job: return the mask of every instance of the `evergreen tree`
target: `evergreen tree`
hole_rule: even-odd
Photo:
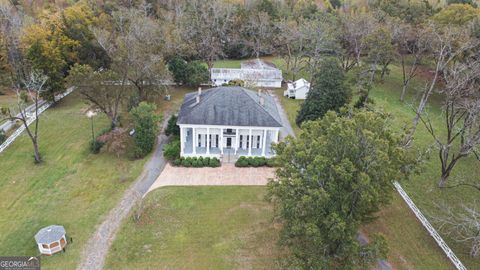
[[[154,104],[149,104],[145,102],[141,102],[136,108],[132,109],[131,114],[133,118],[135,129],[135,142],[136,146],[135,153],[135,157],[140,158],[144,157],[153,150],[156,140],[158,129],[158,123],[161,117],[155,113],[156,107]]]
[[[332,110],[338,112],[340,108],[344,106],[349,100],[351,96],[351,89],[347,84],[344,72],[335,59],[326,59],[321,64],[313,80],[312,85],[307,97],[300,110],[296,120],[297,125],[300,126],[304,121],[313,120],[323,117],[327,111]]]

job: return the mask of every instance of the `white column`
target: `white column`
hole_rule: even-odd
[[[194,127],[192,127],[192,131],[193,143],[193,153],[195,156],[196,152],[197,140],[196,128]]]
[[[237,127],[236,131],[236,135],[235,146],[235,155],[237,154],[239,146],[239,130]]]
[[[209,155],[210,153],[210,140],[209,136],[210,138],[209,128],[207,127],[206,144],[206,154]]]
[[[253,141],[252,138],[252,130],[250,127],[249,132],[249,144],[248,155],[251,156],[252,142]]]
[[[185,155],[184,154],[185,140],[186,140],[184,132],[184,128],[182,127],[180,127],[180,135],[181,149],[180,154],[181,152],[181,156]]]
[[[279,139],[279,130],[276,130],[275,135],[274,142],[277,143],[278,143]]]
[[[220,146],[221,154],[223,154],[224,142],[224,138],[223,140],[224,134],[223,135],[224,131],[223,127],[219,130],[221,131],[220,134]]]
[[[263,134],[262,150],[262,156],[265,156],[266,154],[266,139],[267,131],[268,130],[264,129]]]

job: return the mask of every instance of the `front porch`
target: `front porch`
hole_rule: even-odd
[[[235,161],[239,156],[258,156],[271,157],[275,154],[270,144],[278,142],[279,128],[238,127],[222,126],[182,126],[180,127],[181,141],[181,157],[195,156],[214,157]]]

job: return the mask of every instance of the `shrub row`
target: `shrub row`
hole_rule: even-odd
[[[175,159],[173,163],[174,166],[193,167],[218,167],[222,164],[220,164],[220,160],[214,157],[215,158],[205,157],[189,157],[185,158],[181,157],[182,158]]]
[[[248,157],[242,156],[236,161],[235,166],[238,167],[260,167],[265,166],[272,167],[276,167],[278,166],[277,161],[275,158],[270,158],[268,159],[264,157]]]

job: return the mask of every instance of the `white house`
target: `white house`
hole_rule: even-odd
[[[298,80],[287,84],[287,90],[284,91],[284,96],[286,96],[290,98],[299,99],[306,99],[308,93],[310,89],[310,83],[304,79],[302,78]]]
[[[181,157],[196,156],[204,156],[221,158],[227,156],[232,159],[242,156],[261,156],[270,157],[276,155],[271,148],[271,143],[278,143],[279,133],[282,123],[273,97],[261,91],[255,92],[242,87],[219,87],[202,91],[200,87],[198,93],[191,93],[186,95],[178,117],[177,124],[180,128]]]
[[[276,68],[274,64],[258,59],[241,62],[241,68],[211,68],[211,78],[213,85],[220,86],[234,80],[242,80],[248,85],[263,87],[280,88],[283,80],[282,71]]]

